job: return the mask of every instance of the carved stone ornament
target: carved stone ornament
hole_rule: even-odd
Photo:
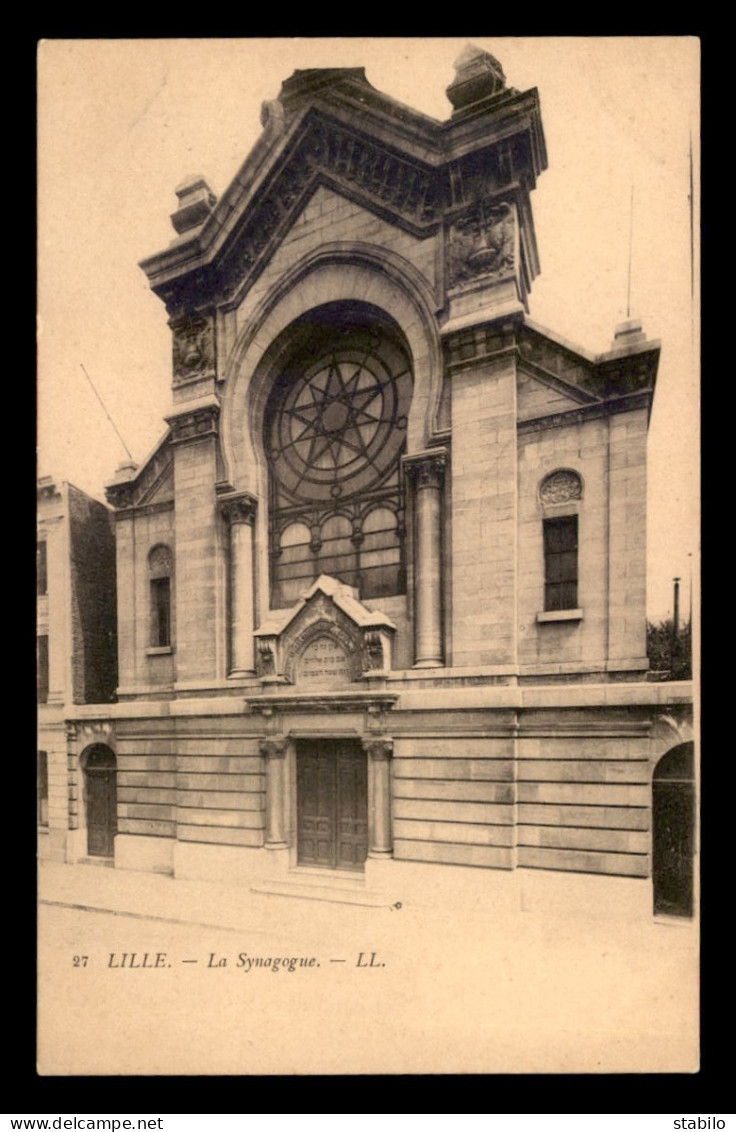
[[[380,670],[385,667],[383,645],[382,638],[380,632],[373,630],[364,632],[364,650],[363,663],[364,671],[371,671]]]
[[[258,667],[258,672],[263,676],[275,675],[275,657],[274,644],[272,640],[261,639],[257,641]]]
[[[508,202],[493,203],[481,200],[452,221],[448,235],[448,282],[451,287],[483,276],[500,277],[513,274],[515,266],[515,233],[516,223],[514,206]]]
[[[257,502],[255,498],[247,493],[225,497],[218,500],[218,507],[221,514],[230,525],[244,523],[252,526],[255,520]]]
[[[579,475],[571,470],[559,470],[548,475],[542,482],[539,493],[540,499],[543,504],[558,504],[581,499],[582,495],[582,484]]]
[[[442,448],[436,452],[422,453],[415,456],[404,458],[403,465],[405,474],[415,482],[417,490],[425,487],[440,488],[447,462],[447,452]]]
[[[357,636],[352,626],[336,623],[332,620],[321,619],[306,627],[293,644],[286,659],[285,674],[289,682],[305,688],[318,688],[353,682],[361,673],[361,660]]]
[[[271,759],[281,759],[285,758],[286,752],[286,745],[284,741],[266,740],[262,740],[259,745],[260,752],[263,757]]]
[[[203,375],[215,373],[215,339],[212,317],[193,315],[172,323],[173,339],[173,376],[175,382],[184,381]]]
[[[257,673],[267,684],[288,683],[305,690],[334,689],[359,680],[369,663],[375,671],[390,667],[391,639],[395,626],[384,614],[369,610],[358,601],[355,590],[334,578],[323,574],[290,610],[280,611],[261,625],[255,632]]]

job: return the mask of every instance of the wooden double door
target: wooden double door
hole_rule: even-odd
[[[299,864],[335,869],[362,869],[367,855],[368,843],[368,813],[367,758],[359,741],[346,739],[298,740],[297,747],[297,844]]]

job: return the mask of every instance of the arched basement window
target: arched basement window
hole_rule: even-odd
[[[290,605],[323,572],[357,588],[362,599],[405,593],[404,538],[400,459],[403,452],[412,391],[412,373],[408,349],[395,325],[368,304],[330,304],[302,319],[291,329],[292,343],[286,350],[266,408],[264,437],[269,469],[270,499],[269,521],[272,605]]]

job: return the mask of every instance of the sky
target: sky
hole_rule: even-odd
[[[641,317],[647,337],[661,340],[662,349],[648,444],[648,616],[657,621],[672,611],[673,576],[682,578],[681,611],[688,617],[690,577],[698,594],[699,476],[699,274],[697,256],[699,193],[699,42],[687,37],[495,38],[457,37],[403,39],[47,40],[38,45],[38,473],[69,481],[99,499],[127,454],[82,370],[86,370],[135,460],[141,463],[162,436],[171,403],[171,342],[164,305],[150,291],[139,261],[167,246],[175,235],[169,219],[177,204],[174,188],[192,174],[202,174],[219,198],[260,134],[260,107],[297,68],[360,66],[377,89],[441,121],[452,113],[444,91],[454,77],[454,62],[469,41],[498,58],[510,87],[539,90],[549,164],[531,198],[542,268],[529,297],[529,318],[595,354],[610,348],[616,324],[626,317],[629,270],[631,312]],[[695,221],[691,227],[691,148]]]

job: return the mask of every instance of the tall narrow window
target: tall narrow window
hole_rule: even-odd
[[[151,602],[151,631],[150,638],[151,646],[161,648],[172,647],[172,595],[171,591],[172,559],[171,551],[166,546],[156,546],[149,555],[150,596]]]
[[[38,751],[37,772],[37,821],[40,826],[48,826],[48,757],[46,751]]]
[[[47,568],[47,551],[46,540],[38,542],[36,548],[37,588],[37,595],[40,596],[46,595],[48,591]]]
[[[576,608],[578,603],[578,520],[576,515],[544,520],[545,588],[545,611],[556,611]]]
[[[37,697],[39,703],[47,703],[49,692],[49,660],[48,635],[41,635],[37,637]]]

